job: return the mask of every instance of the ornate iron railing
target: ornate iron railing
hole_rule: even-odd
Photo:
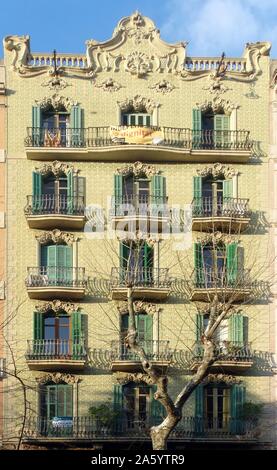
[[[141,419],[133,420],[131,411],[129,414],[122,410],[123,415],[111,421],[104,419],[97,419],[93,417],[56,417],[51,420],[44,418],[27,419],[24,432],[24,438],[31,439],[60,438],[85,440],[90,439],[102,440],[120,437],[133,438],[143,438],[150,439],[149,430],[152,425],[157,425],[162,421],[162,417],[157,417],[149,419]],[[229,439],[240,437],[245,440],[253,440],[256,421],[252,420],[233,419],[229,417],[215,418],[198,418],[185,416],[178,424],[171,434],[169,439],[182,439],[215,438],[220,440]]]
[[[28,267],[27,272],[26,287],[44,287],[59,286],[77,288],[86,287],[85,268],[67,267],[52,267],[43,266],[39,267]]]
[[[84,200],[84,196],[73,196],[49,194],[43,194],[39,196],[27,195],[27,204],[25,208],[25,214],[30,215],[41,215],[45,214],[47,215],[52,214],[59,215],[57,214],[66,215],[84,215],[85,207]]]
[[[202,197],[198,198],[194,198],[192,202],[192,216],[196,218],[199,217],[250,217],[249,203],[249,199],[236,198],[226,197],[216,199],[212,197]]]
[[[215,345],[214,355],[217,360],[231,361],[246,362],[251,362],[254,360],[255,354],[251,347],[250,343],[242,342],[236,342],[225,340],[221,341],[217,341]],[[191,360],[199,359],[200,360],[202,359],[204,351],[203,345],[200,342],[195,344],[192,355]]]
[[[113,267],[111,273],[111,288],[125,287],[128,286],[141,287],[164,288],[170,288],[170,283],[169,272],[168,268],[139,268],[129,269]]]
[[[172,358],[172,352],[169,348],[169,341],[163,340],[145,340],[139,342],[139,346],[143,347],[148,359],[154,361],[162,361],[160,360],[170,361]],[[116,361],[120,360],[125,361],[140,361],[139,356],[128,348],[126,346],[123,341],[112,341],[111,346],[111,361]]]
[[[56,359],[79,360],[85,360],[86,356],[86,351],[83,339],[77,342],[71,340],[59,339],[54,340],[44,339],[37,340],[28,340],[27,345],[26,360],[52,360]]]
[[[222,289],[227,288],[232,288],[236,289],[243,288],[248,289],[252,287],[252,283],[250,277],[250,270],[243,270],[241,269],[237,270],[232,267],[226,267],[224,268],[210,268],[208,267],[196,269],[195,268],[192,274],[192,279],[193,287],[206,289],[211,288],[218,288]]]
[[[164,217],[169,216],[170,211],[167,203],[168,199],[167,197],[150,195],[139,195],[139,196],[130,194],[132,195],[113,196],[111,202],[111,216],[144,216],[150,217],[157,216]]]
[[[216,149],[227,150],[252,150],[253,142],[250,138],[250,132],[245,130],[228,130],[224,131],[210,130],[201,130],[197,131],[187,128],[162,127],[154,126],[147,126],[147,128],[154,132],[159,132],[159,139],[153,137],[153,142],[149,145],[165,147],[181,148],[189,150],[197,149],[210,150]],[[111,126],[97,126],[99,127],[77,128],[70,128],[66,127],[54,128],[50,128],[28,127],[25,142],[26,147],[66,147],[70,148],[87,147],[85,148],[119,145],[134,145],[127,143],[124,137],[120,138],[112,137]],[[116,126],[117,130],[123,130],[130,129],[138,126]]]

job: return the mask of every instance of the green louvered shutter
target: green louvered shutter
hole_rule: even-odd
[[[84,214],[85,210],[85,178],[77,175],[73,175],[73,180],[72,178],[73,184],[73,213],[79,215],[80,215]]]
[[[196,387],[194,394],[195,398],[195,433],[199,435],[199,434],[203,434],[204,430],[204,388],[201,384]]]
[[[238,245],[235,241],[234,243],[227,244],[227,282],[228,286],[232,286],[236,285],[238,274]]]
[[[238,384],[233,384],[231,391],[231,411],[230,430],[232,434],[242,434],[244,431],[244,423],[242,419],[241,415],[245,401],[246,391],[246,387]]]
[[[121,175],[114,175],[114,214],[117,215],[121,215],[123,214],[123,210],[122,206],[123,202],[123,176]]]
[[[215,141],[215,146],[218,148],[228,148],[229,143],[230,139],[229,133],[230,125],[230,120],[229,116],[223,115],[224,114],[214,115],[214,119]]]
[[[47,246],[47,272],[50,285],[56,285],[57,283],[58,278],[57,263],[57,246],[55,245],[51,245]]]
[[[66,282],[68,285],[72,285],[73,277],[73,250],[72,246],[66,246],[68,245],[64,246],[63,245],[64,251],[64,261],[65,273],[64,277]]]
[[[125,415],[124,417],[123,396],[123,386],[118,384],[115,384],[113,390],[113,408],[115,415],[114,424],[113,422],[114,428],[114,432],[117,434],[123,433],[122,432],[124,428],[124,421]]]
[[[42,202],[42,176],[40,173],[34,172],[32,174],[32,187],[33,191],[32,196],[32,205],[33,213],[41,213],[42,207],[43,207]]]
[[[43,267],[47,267],[48,265],[48,246],[46,245],[42,245],[41,248],[41,253],[40,266]]]
[[[202,177],[200,176],[194,176],[193,179],[193,201],[194,199],[193,206],[193,216],[201,216],[202,214],[203,209],[202,198]]]
[[[242,347],[244,346],[244,318],[242,314],[234,314],[230,316],[229,321],[229,339],[235,346]]]
[[[73,359],[81,359],[82,351],[83,350],[82,345],[82,317],[80,312],[78,311],[77,311],[72,313],[72,347]]]
[[[200,109],[193,109],[192,120],[192,148],[201,148],[202,140],[202,113]]]
[[[166,192],[165,177],[164,177],[160,175],[154,175],[151,180],[151,186],[152,200],[151,202],[158,205],[161,205],[165,203]]]
[[[42,137],[42,115],[41,108],[38,106],[33,106],[32,109],[32,146],[36,147],[42,145],[43,142]]]
[[[127,275],[126,271],[128,267],[129,261],[130,247],[123,242],[120,242],[119,248],[119,252],[120,272],[120,284],[124,284],[126,280],[126,275]]]
[[[73,170],[70,170],[67,175],[67,213],[69,214],[73,214],[73,189],[74,191],[73,184]]]
[[[150,426],[155,426],[161,423],[162,421],[165,416],[165,410],[163,406],[159,401],[154,398],[154,394],[155,394],[157,390],[157,386],[153,384],[150,388]]]
[[[204,287],[205,285],[204,261],[203,258],[203,248],[201,243],[194,243],[194,259],[195,275],[195,279],[196,287]]]
[[[153,318],[151,315],[143,314],[138,314],[137,317],[139,322],[138,333],[138,338],[143,337],[145,341],[145,350],[146,354],[152,355],[153,353]],[[144,331],[140,331],[140,325],[144,325],[143,326]]]
[[[33,336],[34,344],[33,342],[32,354],[35,356],[39,356],[43,353],[44,325],[44,318],[42,313],[38,312],[34,312],[33,319],[33,330],[34,328]]]
[[[77,104],[76,106],[72,106],[70,116],[71,138],[71,146],[74,147],[81,147],[83,144],[83,137],[82,116],[82,109]]]
[[[201,342],[201,338],[204,332],[204,315],[200,314],[196,314],[196,345],[195,354],[198,356],[202,357],[203,353],[203,346]]]

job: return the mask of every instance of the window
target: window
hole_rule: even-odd
[[[233,190],[233,183],[232,179],[216,178],[209,178],[211,177],[203,178],[196,175],[193,179],[193,216],[215,216],[226,215],[230,213],[230,207],[232,206]]]
[[[124,113],[126,114],[122,114],[122,125],[127,126],[147,126],[147,127],[151,126],[152,121],[152,117],[150,114],[144,113]]]
[[[193,109],[192,136],[193,144],[193,148],[228,148],[231,141],[230,136],[230,115],[225,115],[223,111],[212,112],[214,110],[209,109],[204,112],[199,109]]]
[[[50,312],[44,316],[44,334],[45,344],[47,349],[47,353],[51,355],[60,356],[67,356],[71,354],[70,333],[70,319],[67,315],[63,315],[55,316],[54,312]]]
[[[66,384],[55,384],[51,383],[41,387],[41,416],[47,420],[51,420],[55,417],[73,417],[73,389],[72,385]]]
[[[64,245],[53,245],[45,245],[41,246],[41,274],[45,276],[45,282],[51,285],[71,285],[73,280],[73,251],[72,246]]]
[[[139,385],[129,384],[123,388],[124,399],[123,403],[126,415],[127,424],[127,428],[131,429],[138,428],[142,428],[147,427],[150,416],[150,387],[142,384]]]
[[[230,415],[230,388],[223,386],[217,386],[210,385],[205,388],[204,398],[205,402],[204,406],[206,422],[206,427],[209,429],[221,429],[223,430],[228,428],[229,421]]]
[[[146,354],[151,354],[154,352],[153,343],[153,317],[144,313],[140,313],[135,315],[136,324],[138,336],[138,341],[140,345],[144,347]],[[124,338],[126,337],[129,323],[129,316],[130,315],[126,314],[121,317],[121,339],[123,346],[123,352],[125,357],[128,356],[131,360],[134,354],[130,352],[126,348],[124,344]]]
[[[67,131],[69,127],[70,120],[70,116],[64,107],[61,107],[59,111],[54,110],[52,106],[46,110],[42,112],[42,124],[44,139],[44,146],[52,146],[56,147],[61,146],[65,146],[69,145],[68,138],[69,135]]]
[[[120,269],[123,283],[128,281],[126,280],[132,280],[137,285],[143,285],[152,284],[153,280],[154,256],[154,252],[153,247],[149,246],[146,242],[135,244],[134,242],[130,245],[123,243],[120,244]]]

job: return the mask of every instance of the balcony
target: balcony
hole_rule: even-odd
[[[82,230],[85,223],[85,217],[84,213],[85,209],[84,201],[84,197],[79,196],[70,198],[65,195],[60,195],[44,194],[39,196],[27,196],[27,204],[24,210],[29,227],[33,229],[53,229],[57,227],[64,229],[69,229]]]
[[[118,371],[129,372],[138,371],[143,371],[142,365],[138,355],[130,351],[122,341],[112,341],[111,348],[111,371]],[[157,369],[162,369],[166,368],[170,365],[173,354],[169,348],[169,341],[152,340],[140,342],[140,346],[144,348],[147,358]]]
[[[215,354],[216,360],[211,367],[212,370],[217,370],[233,373],[240,373],[250,369],[253,365],[255,357],[254,351],[252,350],[250,345],[246,343],[226,341],[217,342],[215,349]],[[196,344],[193,352],[193,356],[191,360],[190,370],[194,372],[196,371],[203,357],[203,347],[200,342],[199,344]]]
[[[129,270],[122,268],[113,267],[111,273],[111,279],[110,286],[113,300],[126,300],[127,296],[127,288],[132,287],[134,299],[165,300],[169,296],[170,288],[169,272],[167,268],[148,268],[136,270]]]
[[[159,417],[146,420],[135,420],[125,415],[125,411],[122,411],[122,416],[108,423],[101,421],[101,419],[87,416],[77,417],[70,417],[60,418],[56,417],[51,420],[44,418],[27,419],[24,431],[24,441],[31,441],[34,443],[45,442],[43,443],[51,442],[60,443],[76,441],[99,441],[118,442],[143,441],[150,440],[149,429],[152,425],[157,425],[162,421]],[[234,419],[227,417],[225,419],[217,418],[196,418],[192,416],[184,416],[170,435],[169,441],[174,442],[180,442],[184,441],[193,442],[225,442],[243,445],[248,442],[253,442],[257,439],[255,431],[256,424],[254,419],[250,420]]]
[[[27,347],[26,360],[28,365],[31,370],[74,370],[83,369],[85,365],[87,355],[85,350],[84,341],[80,341],[79,343],[74,343],[70,340],[58,339],[60,340],[27,340]]]
[[[136,161],[162,161],[168,158],[172,161],[189,162],[247,162],[252,152],[253,142],[250,138],[249,131],[242,130],[234,131],[219,131],[209,130],[195,131],[188,128],[128,126],[100,126],[79,129],[69,128],[65,129],[61,128],[46,129],[33,127],[28,127],[25,140],[26,154],[29,159],[42,160],[50,160],[54,159],[65,160],[97,160]]]
[[[112,228],[116,230],[127,230],[133,232],[137,230],[140,230],[145,233],[153,233],[158,231],[162,231],[163,227],[167,227],[169,223],[170,217],[169,209],[167,204],[168,198],[166,197],[159,197],[151,195],[142,195],[138,196],[132,195],[123,195],[125,196],[117,197],[113,196],[111,207],[110,216]]]
[[[250,270],[238,270],[237,273],[228,272],[228,269],[221,269],[206,268],[202,269],[195,269],[191,275],[192,280],[190,284],[190,299],[194,301],[210,301],[216,293],[220,300],[224,301],[232,299],[233,302],[240,302],[246,300],[251,295],[253,284],[250,279]]]
[[[56,298],[61,299],[65,298],[76,299],[82,299],[85,295],[86,285],[85,268],[75,268],[53,267],[29,267],[28,270],[26,282],[27,291],[30,298],[43,300],[47,299]]]
[[[197,231],[215,230],[239,233],[243,232],[249,224],[250,220],[249,200],[240,198],[225,198],[216,200],[211,197],[203,197],[201,198],[194,198],[192,202],[192,230]]]

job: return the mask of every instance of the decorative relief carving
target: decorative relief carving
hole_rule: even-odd
[[[51,382],[53,382],[57,384],[62,383],[72,384],[72,385],[77,383],[81,380],[79,378],[74,376],[70,374],[66,374],[58,372],[53,372],[55,373],[49,373],[44,375],[44,376],[36,378],[37,383],[41,385]]]
[[[57,109],[57,111],[61,109],[61,107],[63,107],[69,111],[71,107],[75,105],[78,105],[78,102],[73,100],[72,99],[68,97],[64,97],[58,94],[53,94],[52,97],[45,97],[41,100],[35,100],[36,105],[41,107],[43,109],[48,109],[49,107],[53,107],[56,112]]]
[[[41,235],[36,236],[36,238],[40,244],[44,245],[50,242],[57,243],[64,243],[70,246],[74,243],[77,239],[74,234],[60,231],[59,229],[55,229],[55,230],[42,233]]]
[[[109,78],[98,84],[96,83],[93,85],[97,88],[101,88],[103,91],[110,92],[115,92],[119,90],[122,86],[112,78]]]
[[[149,73],[152,69],[153,66],[152,61],[155,57],[150,57],[144,53],[138,51],[134,51],[127,55],[125,59],[125,70],[138,77],[142,77]]]
[[[136,313],[144,312],[150,315],[153,315],[161,311],[161,307],[156,304],[153,304],[141,301],[135,301],[134,304],[134,309]],[[121,302],[117,307],[117,308],[120,313],[120,314],[124,314],[128,313],[128,306],[127,302]]]
[[[215,178],[221,177],[222,176],[226,179],[230,179],[239,174],[239,171],[233,167],[224,165],[220,163],[216,163],[212,166],[207,166],[203,168],[199,169],[196,170],[197,175],[203,177],[211,176]]]
[[[137,95],[132,99],[127,99],[121,102],[117,102],[122,112],[128,112],[132,111],[137,112],[146,112],[150,114],[159,106],[159,104],[155,102],[150,98],[146,98],[141,96],[142,95]]]
[[[218,232],[204,234],[204,233],[199,237],[197,237],[197,242],[201,243],[203,245],[211,244],[214,246],[222,244],[229,244],[233,242],[234,242],[234,238],[233,238],[228,234],[227,234],[217,231]]]
[[[43,82],[42,82],[41,86],[46,87],[51,91],[57,91],[62,90],[70,85],[66,82],[66,80],[58,76],[52,76],[51,78]]]
[[[153,165],[145,164],[141,162],[138,161],[133,164],[129,165],[128,165],[122,168],[117,168],[116,170],[116,174],[126,177],[130,175],[134,175],[136,177],[145,177],[150,178],[160,173]]]
[[[207,100],[203,103],[196,103],[196,107],[202,111],[203,112],[207,111],[208,110],[212,110],[213,112],[217,112],[223,110],[230,113],[235,109],[236,109],[240,106],[237,104],[235,104],[228,100],[227,101],[220,97],[216,95],[211,100]]]
[[[224,383],[229,385],[240,384],[242,383],[242,380],[235,376],[222,374],[210,374],[203,380],[203,384],[205,385],[209,383]]]
[[[60,300],[54,300],[50,302],[45,302],[35,306],[36,311],[41,313],[45,313],[51,310],[57,313],[61,312],[61,311],[65,312],[70,315],[71,314],[79,310],[79,307],[75,304],[68,302],[64,302]]]
[[[151,86],[149,86],[149,89],[153,89],[154,90],[158,93],[167,94],[171,92],[172,90],[176,88],[175,86],[168,81],[163,79],[164,80],[162,80]]]
[[[123,385],[127,384],[131,382],[138,383],[144,383],[150,385],[156,384],[155,383],[155,382],[151,377],[146,374],[142,373],[129,373],[129,374],[121,372],[116,372],[115,376],[116,380],[116,382],[122,385]]]
[[[64,174],[68,175],[67,174],[72,170],[74,174],[78,174],[79,170],[74,169],[72,165],[58,161],[54,161],[52,162],[46,163],[40,167],[36,167],[35,170],[43,176],[46,176],[52,173],[55,177],[58,177]]]
[[[216,75],[218,74],[214,71],[215,72],[210,73],[207,79],[207,85],[203,87],[203,90],[208,90],[209,93],[214,94],[217,96],[224,93],[230,89],[222,83],[223,77],[220,75]]]
[[[28,61],[32,58],[30,51],[30,35],[19,36],[15,35],[11,35],[4,38],[4,45],[5,49],[13,53],[12,67],[15,71],[22,72],[22,69],[28,65]]]
[[[161,240],[161,239],[160,235],[156,235],[156,238],[149,238],[147,232],[137,231],[128,232],[122,231],[117,237],[117,239],[121,242],[125,242],[126,244],[129,242],[135,242],[139,243],[140,242],[144,242],[151,247],[152,247]]]

